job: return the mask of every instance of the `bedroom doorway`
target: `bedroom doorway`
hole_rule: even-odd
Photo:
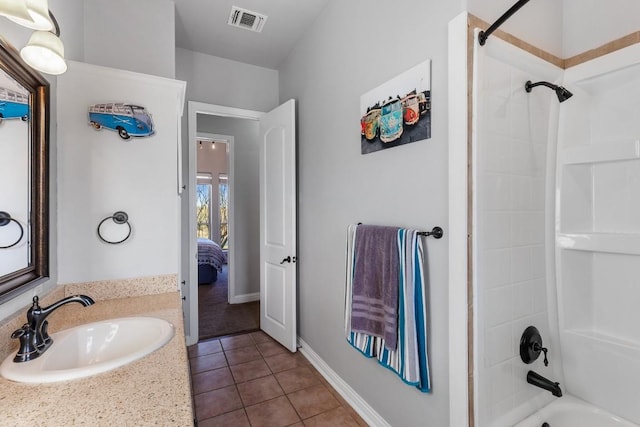
[[[225,299],[230,302],[235,295],[234,280],[234,272],[230,265],[231,254],[229,254],[231,225],[230,218],[232,214],[231,197],[232,178],[236,175],[230,172],[230,159],[233,155],[234,147],[234,137],[230,135],[224,135],[198,131],[196,141],[196,205],[195,209],[196,233],[198,240],[198,249],[198,284],[212,284],[217,282],[217,277],[224,267],[228,284]]]
[[[238,265],[230,248],[235,247],[232,232],[236,223],[233,205],[235,198],[235,178],[238,174],[229,169],[234,163],[235,144],[233,135],[224,135],[198,131],[196,141],[196,200],[195,219],[197,240],[198,272],[198,310],[199,340],[256,330],[259,328],[259,301],[244,302],[236,290],[235,274]],[[208,123],[200,118],[201,128],[216,130],[220,123]],[[243,218],[239,222],[242,227]],[[241,271],[239,276],[244,277]]]
[[[259,199],[257,186],[258,178],[258,120],[261,113],[194,102],[189,102],[189,145],[184,154],[188,159],[188,170],[184,176],[186,181],[185,192],[189,200],[183,204],[183,279],[184,311],[187,343],[191,344],[208,335],[207,331],[200,332],[200,300],[199,295],[201,290],[216,291],[216,295],[209,295],[209,301],[203,308],[216,305],[216,309],[208,310],[210,319],[224,327],[246,329],[237,319],[259,316],[259,265],[257,260],[259,256],[259,205],[252,206],[253,201]],[[198,284],[197,235],[191,233],[197,229],[197,185],[198,159],[200,154],[211,153],[214,144],[210,141],[215,141],[215,151],[219,150],[218,142],[224,142],[226,146],[228,167],[226,177],[228,193],[227,221],[212,221],[211,234],[215,243],[223,243],[226,228],[227,264],[218,273],[221,281],[228,284],[226,293],[220,294],[221,283],[214,282],[214,286]],[[224,176],[212,174],[212,189],[223,187]],[[248,129],[255,129],[255,143],[248,144]],[[254,309],[248,312],[247,303],[253,303]],[[259,319],[255,320],[255,329],[259,328]],[[200,149],[200,139],[203,143]],[[255,289],[250,288],[255,283]],[[220,196],[213,195],[212,199]]]
[[[229,256],[230,270],[234,273],[233,284],[236,293],[230,297],[230,303],[260,302],[260,328],[295,352],[296,328],[296,218],[295,151],[295,100],[290,100],[268,113],[189,101],[188,106],[188,143],[183,145],[186,171],[181,176],[188,185],[179,184],[182,191],[182,294],[187,346],[198,342],[198,311],[197,248],[195,212],[196,186],[196,139],[199,132],[205,132],[213,122],[217,133],[234,135],[235,142],[230,149],[229,173],[231,208],[229,219]],[[277,200],[288,201],[282,207],[288,214],[279,216]],[[283,259],[270,259],[282,251],[288,252]],[[265,189],[270,192],[265,200]]]

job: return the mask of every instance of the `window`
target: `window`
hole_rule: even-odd
[[[220,247],[224,250],[228,250],[228,223],[229,201],[229,193],[228,178],[226,174],[219,174],[219,203],[220,235]]]
[[[212,178],[210,174],[198,174],[198,178],[196,200],[197,233],[197,237],[211,239],[211,202],[212,186],[211,182]]]

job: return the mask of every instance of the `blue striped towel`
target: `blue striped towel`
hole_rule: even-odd
[[[399,271],[398,321],[397,347],[394,351],[387,349],[383,338],[352,331],[351,322],[352,291],[354,267],[354,244],[358,225],[350,225],[347,234],[347,267],[345,297],[345,333],[347,342],[367,357],[377,359],[378,363],[394,372],[406,383],[416,387],[423,392],[431,392],[427,345],[427,327],[425,283],[422,242],[416,230],[402,229],[398,231]]]

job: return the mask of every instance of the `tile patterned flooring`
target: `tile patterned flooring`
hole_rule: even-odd
[[[188,348],[191,369],[195,411],[199,427],[227,426],[234,427],[322,426],[341,427],[363,427],[367,425],[348,404],[326,381],[300,353],[291,353],[264,333],[259,331],[250,333],[203,341]]]

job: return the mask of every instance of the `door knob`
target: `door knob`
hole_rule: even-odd
[[[287,257],[283,259],[280,263],[280,264],[284,264],[286,262],[290,263],[291,261],[291,256],[287,256]]]

